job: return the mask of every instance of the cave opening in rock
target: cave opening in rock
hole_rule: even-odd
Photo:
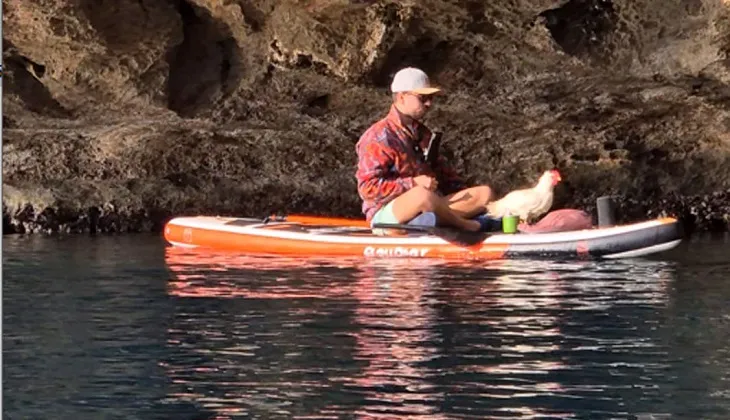
[[[43,79],[47,71],[46,66],[17,53],[11,43],[3,41],[3,45],[6,56],[4,62],[3,87],[6,95],[15,95],[33,112],[52,117],[70,117],[72,113],[62,105],[44,83]],[[12,124],[12,119],[7,120]]]
[[[446,67],[449,61],[448,58],[451,53],[452,46],[448,41],[440,40],[429,35],[418,38],[415,42],[404,43],[395,47],[389,52],[387,57],[382,66],[374,70],[370,77],[373,84],[379,87],[389,87],[392,79],[396,72],[402,68],[410,66],[416,67],[421,69],[432,77]]]
[[[575,57],[592,56],[599,51],[605,40],[614,30],[618,16],[611,0],[570,0],[560,7],[544,11],[538,15],[545,19],[545,24],[557,44],[567,53]]]
[[[183,32],[183,41],[168,53],[169,73],[167,91],[169,108],[184,117],[194,116],[199,110],[206,107],[220,97],[232,93],[241,77],[241,53],[238,44],[227,27],[212,16],[208,11],[185,0],[178,0],[175,4],[182,20]]]

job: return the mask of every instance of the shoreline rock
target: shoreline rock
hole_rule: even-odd
[[[132,233],[161,233],[165,222],[173,217],[188,215],[206,215],[252,217],[263,217],[273,214],[299,214],[304,213],[338,217],[360,217],[358,203],[347,202],[342,204],[340,212],[323,210],[326,200],[320,200],[317,204],[309,203],[290,206],[287,210],[262,210],[265,206],[244,214],[221,206],[218,212],[215,207],[199,207],[199,211],[182,209],[177,213],[159,207],[139,208],[115,205],[114,201],[82,208],[70,208],[64,205],[42,205],[40,212],[30,203],[14,208],[3,205],[3,234],[64,233],[77,234]],[[643,200],[632,197],[612,195],[616,205],[617,223],[628,223],[660,217],[677,217],[688,236],[697,233],[719,233],[730,232],[730,190],[710,194],[691,196],[676,196],[647,200]],[[594,198],[582,197],[558,208],[580,208],[590,213],[596,222],[596,206]]]
[[[556,167],[563,175],[554,208],[573,207],[593,211],[598,195],[615,195],[623,222],[673,214],[683,220],[689,231],[730,231],[730,88],[726,55],[730,48],[730,7],[723,1],[704,0],[699,8],[678,0],[616,0],[497,2],[297,0],[272,1],[151,0],[71,5],[55,0],[38,5],[28,0],[9,0],[4,11],[3,138],[3,232],[120,232],[159,231],[167,218],[178,215],[211,214],[256,217],[277,212],[361,217],[354,176],[355,142],[366,127],[385,114],[389,105],[388,80],[397,69],[410,64],[424,68],[445,91],[425,123],[445,132],[444,152],[470,182],[491,184],[499,193],[531,185],[543,170]]]

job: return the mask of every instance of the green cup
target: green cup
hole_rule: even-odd
[[[503,216],[502,220],[503,233],[516,233],[519,220],[519,216]]]

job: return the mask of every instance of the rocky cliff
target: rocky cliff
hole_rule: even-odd
[[[445,132],[444,152],[471,181],[490,183],[500,192],[533,183],[544,169],[557,167],[565,179],[557,191],[556,207],[578,207],[593,210],[595,197],[611,193],[619,199],[622,221],[673,213],[697,229],[726,230],[730,221],[730,18],[730,5],[722,0],[499,0],[495,1],[197,0],[6,0],[3,5],[3,231],[132,231],[156,229],[171,215],[207,213],[259,216],[276,212],[360,216],[354,176],[355,142],[364,129],[388,110],[388,80],[400,66],[418,65],[446,90],[426,123]]]

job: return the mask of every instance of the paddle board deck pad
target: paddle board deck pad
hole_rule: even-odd
[[[458,259],[569,258],[624,258],[642,256],[671,249],[680,243],[682,234],[679,223],[674,218],[664,218],[625,225],[554,233],[476,233],[443,228],[404,226],[404,229],[388,230],[395,234],[386,236],[376,235],[364,220],[359,220],[310,216],[294,216],[276,217],[269,220],[225,217],[194,216],[173,218],[164,227],[164,237],[172,246],[230,251],[248,254],[319,256],[359,256],[375,258],[435,258]]]

